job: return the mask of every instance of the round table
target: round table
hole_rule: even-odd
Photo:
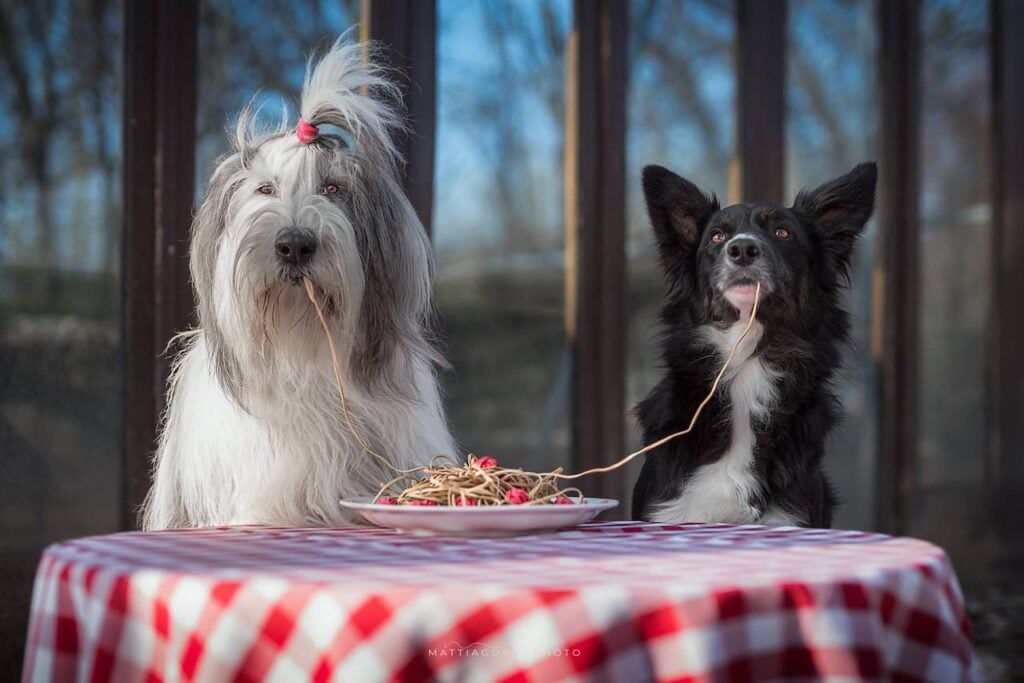
[[[60,543],[46,549],[36,576],[24,673],[25,680],[445,680],[458,681],[655,680],[888,679],[954,681],[969,679],[972,648],[962,597],[952,568],[942,549],[922,541],[861,532],[703,524],[663,525],[614,522],[592,524],[557,533],[506,538],[428,537],[370,528],[320,529],[237,527],[99,536]]]

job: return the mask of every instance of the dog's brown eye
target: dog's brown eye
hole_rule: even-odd
[[[338,185],[333,183],[328,183],[323,186],[323,193],[329,195],[336,195],[340,192]]]
[[[263,184],[257,188],[257,192],[264,195],[272,195],[274,190],[272,184]]]
[[[778,239],[784,240],[790,238],[791,234],[786,228],[778,227],[774,232],[774,236]]]
[[[715,231],[710,238],[710,242],[714,244],[718,244],[723,242],[725,240],[725,236],[723,232],[719,231]]]

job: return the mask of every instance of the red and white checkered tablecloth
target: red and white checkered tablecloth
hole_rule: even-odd
[[[972,650],[962,597],[952,567],[941,549],[923,541],[858,532],[696,524],[668,526],[617,522],[594,524],[554,534],[492,539],[417,536],[376,529],[297,529],[249,527],[109,535],[62,542],[46,550],[36,576],[24,673],[25,680],[337,680],[564,681],[878,679],[957,681],[969,679]]]

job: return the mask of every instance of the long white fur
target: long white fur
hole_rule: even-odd
[[[307,67],[301,98],[301,114],[308,121],[315,122],[318,112],[327,111],[336,112],[344,121],[343,127],[357,139],[386,141],[386,151],[393,157],[398,157],[397,151],[392,142],[391,131],[405,127],[401,114],[388,103],[399,98],[400,89],[371,58],[375,51],[372,44],[346,42],[346,36],[342,36],[327,55],[315,64],[312,57]],[[375,93],[376,97],[368,97],[366,93]]]
[[[401,330],[413,342],[397,345],[386,367],[403,391],[389,391],[362,382],[352,359],[361,305],[368,286],[350,217],[319,193],[315,152],[288,136],[263,136],[254,157],[230,179],[243,184],[233,195],[228,219],[218,239],[211,284],[195,283],[201,299],[207,296],[218,338],[234,359],[238,386],[231,392],[216,361],[210,329],[197,329],[181,335],[184,348],[173,369],[154,468],[154,483],[144,507],[142,521],[146,529],[232,524],[333,525],[346,523],[338,502],[340,498],[374,494],[390,471],[360,447],[339,414],[339,398],[324,336],[301,286],[280,282],[272,244],[278,230],[294,224],[310,226],[320,240],[311,275],[317,285],[335,296],[336,311],[328,318],[336,341],[349,410],[362,437],[400,468],[426,464],[433,455],[456,453],[446,422],[434,374],[434,361],[419,316],[410,313]],[[389,134],[402,120],[381,94],[395,91],[379,70],[363,61],[363,45],[339,41],[317,64],[310,64],[302,95],[302,115],[309,120],[326,110],[341,117],[357,143],[349,163],[391,166],[399,159]],[[411,206],[400,192],[394,197],[400,219],[388,228],[403,246],[402,276],[409,278],[401,310],[418,311],[428,309],[431,283],[429,246]],[[238,151],[254,145],[256,134],[244,120],[236,130]],[[277,195],[269,198],[254,191],[262,182],[275,182]],[[392,172],[385,168],[380,176],[397,189]],[[273,306],[258,305],[269,291]]]
[[[653,521],[661,523],[702,522],[787,524],[794,520],[782,518],[774,509],[769,516],[749,504],[750,495],[757,492],[758,482],[751,469],[755,444],[754,421],[767,419],[776,397],[778,372],[754,353],[764,331],[761,323],[755,322],[748,335],[740,345],[723,379],[730,398],[731,442],[725,453],[716,461],[699,467],[683,485],[677,497],[656,506],[651,517]],[[722,362],[736,343],[749,319],[749,310],[746,316],[724,330],[710,325],[701,329],[705,339],[717,350]]]

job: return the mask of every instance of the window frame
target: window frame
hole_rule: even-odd
[[[138,0],[125,5],[123,133],[124,137],[123,324],[125,363],[123,454],[124,470],[123,527],[132,528],[149,485],[149,474],[169,366],[167,340],[194,321],[187,265],[188,232],[193,202],[199,0]],[[625,177],[627,0],[575,0],[567,79],[566,158],[567,292],[566,333],[574,355],[572,466],[579,469],[610,464],[623,454],[625,401],[625,186],[637,180]],[[878,502],[875,526],[898,534],[905,529],[915,447],[918,255],[919,215],[920,0],[878,0],[881,188],[879,206],[879,258],[874,279],[876,360],[879,366]],[[990,447],[986,456],[992,476],[1024,470],[1024,394],[1024,360],[1015,350],[1024,346],[1024,317],[998,316],[1024,288],[1024,272],[1014,266],[1024,252],[1024,214],[1024,128],[1024,92],[1006,86],[1024,79],[1024,44],[1007,38],[1024,27],[1024,6],[1011,0],[992,0],[994,196],[993,340],[990,350]],[[784,199],[786,0],[737,0],[737,116],[741,195],[749,199]],[[413,130],[401,143],[407,159],[405,188],[429,233],[431,225],[436,114],[437,0],[362,0],[362,37],[382,40],[389,61],[406,75],[405,94]],[[584,484],[593,493],[626,499],[628,481],[602,476]]]

